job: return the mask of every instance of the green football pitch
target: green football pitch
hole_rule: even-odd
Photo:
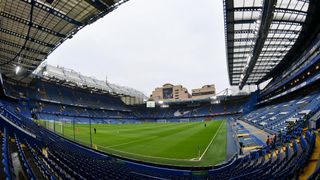
[[[161,164],[189,166],[206,166],[218,164],[226,160],[227,133],[225,120],[208,121],[206,128],[204,122],[159,123],[122,124],[91,124],[92,144],[92,148],[112,154],[132,159]],[[90,129],[90,124],[76,124],[56,122],[54,124],[47,121],[37,121],[42,125],[67,138],[87,146],[91,146]],[[93,128],[96,128],[97,131],[95,135]]]

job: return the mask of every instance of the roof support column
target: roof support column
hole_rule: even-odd
[[[278,0],[264,0],[262,13],[260,21],[260,25],[256,36],[255,45],[253,49],[251,54],[248,57],[247,64],[244,69],[240,80],[239,87],[241,89],[243,88],[252,72],[261,52],[268,35],[269,29],[272,22],[274,16],[274,12],[277,1]]]

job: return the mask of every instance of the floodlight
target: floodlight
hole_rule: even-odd
[[[20,66],[17,66],[15,70],[15,73],[18,74],[20,72],[21,68]]]

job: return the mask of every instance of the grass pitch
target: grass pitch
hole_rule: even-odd
[[[162,164],[190,166],[203,166],[214,165],[222,162],[226,159],[227,133],[225,120],[213,121],[207,122],[207,127],[204,126],[204,122],[164,123],[152,123],[130,124],[91,124],[92,143],[92,147],[101,151],[132,159]],[[52,130],[54,129],[56,133],[60,134],[70,139],[91,147],[90,134],[90,125],[86,124],[75,124],[75,126],[69,123],[55,123],[55,128],[52,123],[45,123],[42,120],[41,124]],[[98,129],[95,135],[93,128]]]

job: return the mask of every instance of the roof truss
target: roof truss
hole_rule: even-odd
[[[268,0],[263,1],[255,0],[250,1],[242,0],[231,0],[233,1],[224,0],[225,18],[225,23],[226,43],[229,79],[231,85],[237,85],[241,88],[248,83],[252,84],[257,83],[281,61],[289,51],[299,37],[303,27],[306,26],[306,17],[311,15],[309,12],[309,1],[291,0],[285,0],[281,1],[277,0]]]

